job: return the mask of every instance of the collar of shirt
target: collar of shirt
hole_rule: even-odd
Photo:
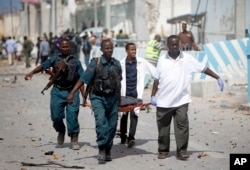
[[[180,53],[178,57],[176,59],[180,58],[180,59],[184,57],[183,54],[183,52],[181,50]],[[165,58],[168,59],[173,59],[171,56],[170,57],[167,51]]]
[[[133,58],[132,63],[129,62],[128,57],[127,57],[125,62],[127,63],[125,64],[133,64],[137,62],[136,57]]]
[[[74,58],[74,56],[70,54],[65,58],[63,57],[62,53],[59,53],[58,56],[61,57],[61,58],[66,60],[67,61],[71,59],[72,58]]]
[[[112,64],[113,66],[114,62],[114,58],[112,56],[110,62],[107,62],[106,58],[102,55],[100,59],[100,61],[103,65],[107,65]]]

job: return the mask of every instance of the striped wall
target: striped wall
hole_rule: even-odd
[[[247,59],[246,54],[247,38],[243,38],[245,39],[240,39],[228,41],[214,43],[206,44],[203,46],[208,62],[208,66],[214,70],[219,74],[225,78],[231,79],[234,78],[239,78],[246,77],[247,75]]]

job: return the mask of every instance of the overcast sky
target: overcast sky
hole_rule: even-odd
[[[20,0],[0,0],[0,13],[9,12],[10,10],[10,6],[11,6],[10,4],[12,3],[12,10],[15,11],[21,8],[21,5]]]

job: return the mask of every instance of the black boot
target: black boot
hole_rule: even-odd
[[[122,135],[120,136],[121,140],[121,144],[126,144],[127,136],[128,135]]]
[[[105,160],[108,161],[112,161],[111,152],[111,147],[107,147],[109,148],[105,148]]]
[[[71,149],[75,150],[79,150],[80,148],[79,144],[78,143],[78,134],[72,134],[71,137]]]
[[[131,136],[129,136],[127,140],[128,140],[128,147],[130,148],[134,146],[135,144],[135,138]]]
[[[105,164],[106,162],[106,160],[105,149],[101,147],[99,147],[98,163],[101,164]]]
[[[63,132],[58,132],[57,141],[58,146],[59,145],[63,145],[65,137],[65,131],[61,131]]]

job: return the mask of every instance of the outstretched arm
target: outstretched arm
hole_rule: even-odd
[[[40,65],[38,66],[33,70],[27,74],[25,75],[24,79],[27,80],[31,79],[34,73],[35,74],[41,72],[43,69],[44,68]]]
[[[219,77],[218,75],[209,68],[207,67],[205,71],[204,72],[205,74],[210,76],[216,79],[220,78]]]
[[[221,92],[222,90],[223,92],[224,87],[224,83],[222,79],[214,72],[210,69],[209,68],[205,68],[207,69],[204,71],[205,74],[210,76],[218,80],[217,81],[217,82]]]

